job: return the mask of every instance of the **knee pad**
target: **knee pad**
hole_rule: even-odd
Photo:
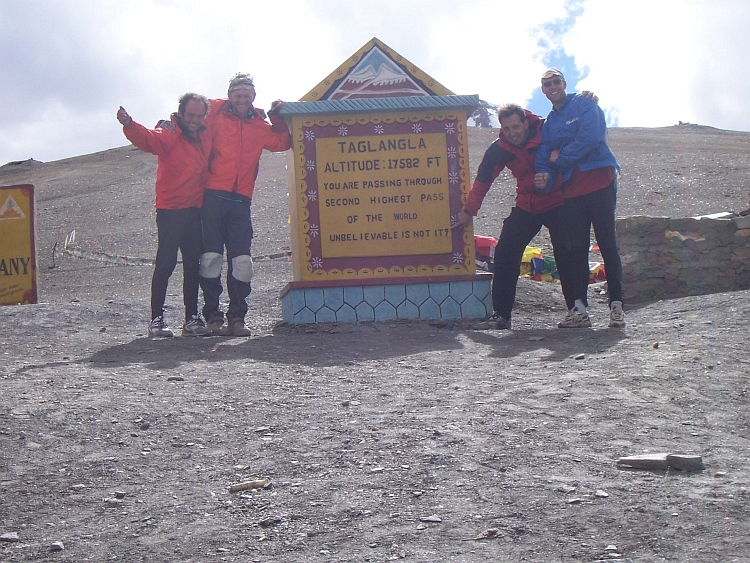
[[[251,281],[253,277],[253,265],[251,256],[247,255],[242,255],[232,258],[232,276],[239,281],[247,283]]]
[[[208,252],[201,255],[199,264],[199,276],[206,278],[220,278],[223,259],[223,255],[218,253]]]

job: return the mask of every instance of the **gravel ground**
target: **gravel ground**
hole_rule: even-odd
[[[291,278],[291,265],[283,260],[259,261],[248,319],[253,338],[147,339],[149,268],[105,265],[51,254],[53,245],[75,228],[80,247],[126,255],[151,257],[156,243],[152,196],[155,160],[130,147],[45,164],[32,162],[0,168],[0,184],[35,183],[37,191],[40,305],[1,307],[0,344],[0,561],[246,561],[585,562],[616,559],[634,562],[750,562],[750,435],[747,392],[749,291],[656,302],[629,309],[625,330],[606,329],[605,295],[591,294],[594,329],[566,331],[553,328],[564,312],[558,287],[520,279],[513,331],[474,331],[468,323],[373,323],[292,327],[282,325],[279,292]],[[694,126],[659,129],[612,129],[609,139],[623,169],[618,215],[689,216],[747,208],[750,135]],[[289,245],[284,155],[264,155],[254,204],[255,253],[272,254]],[[699,454],[707,467],[701,472],[618,470],[617,458],[649,452]],[[505,175],[492,187],[474,227],[478,234],[497,235],[513,200],[513,182]],[[471,130],[469,147],[474,171],[497,130]],[[174,274],[168,298],[170,321],[180,318],[180,274]],[[268,478],[267,487],[229,493],[232,484]]]

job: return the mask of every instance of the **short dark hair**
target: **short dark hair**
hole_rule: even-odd
[[[178,114],[182,115],[184,113],[187,103],[191,101],[197,101],[203,104],[206,110],[206,113],[208,113],[210,105],[209,101],[205,96],[194,93],[187,93],[180,97],[179,101],[178,110]]]
[[[526,122],[526,115],[524,109],[520,106],[516,104],[511,103],[501,106],[498,110],[498,120],[501,121],[506,118],[510,117],[515,114],[519,116],[522,122]]]

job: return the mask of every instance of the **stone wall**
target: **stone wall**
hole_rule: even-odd
[[[617,220],[617,238],[623,265],[623,295],[625,303],[642,303],[663,299],[739,290],[750,289],[750,217],[741,217],[730,214],[719,214],[707,217],[671,219],[660,217],[634,216]]]

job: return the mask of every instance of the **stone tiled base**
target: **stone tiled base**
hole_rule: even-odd
[[[385,321],[404,319],[432,320],[437,319],[474,319],[485,318],[492,310],[490,274],[479,274],[471,276],[455,276],[439,278],[400,278],[396,280],[353,280],[334,284],[307,282],[291,282],[284,290],[281,297],[284,322],[288,324],[305,324],[325,322],[344,322]]]

